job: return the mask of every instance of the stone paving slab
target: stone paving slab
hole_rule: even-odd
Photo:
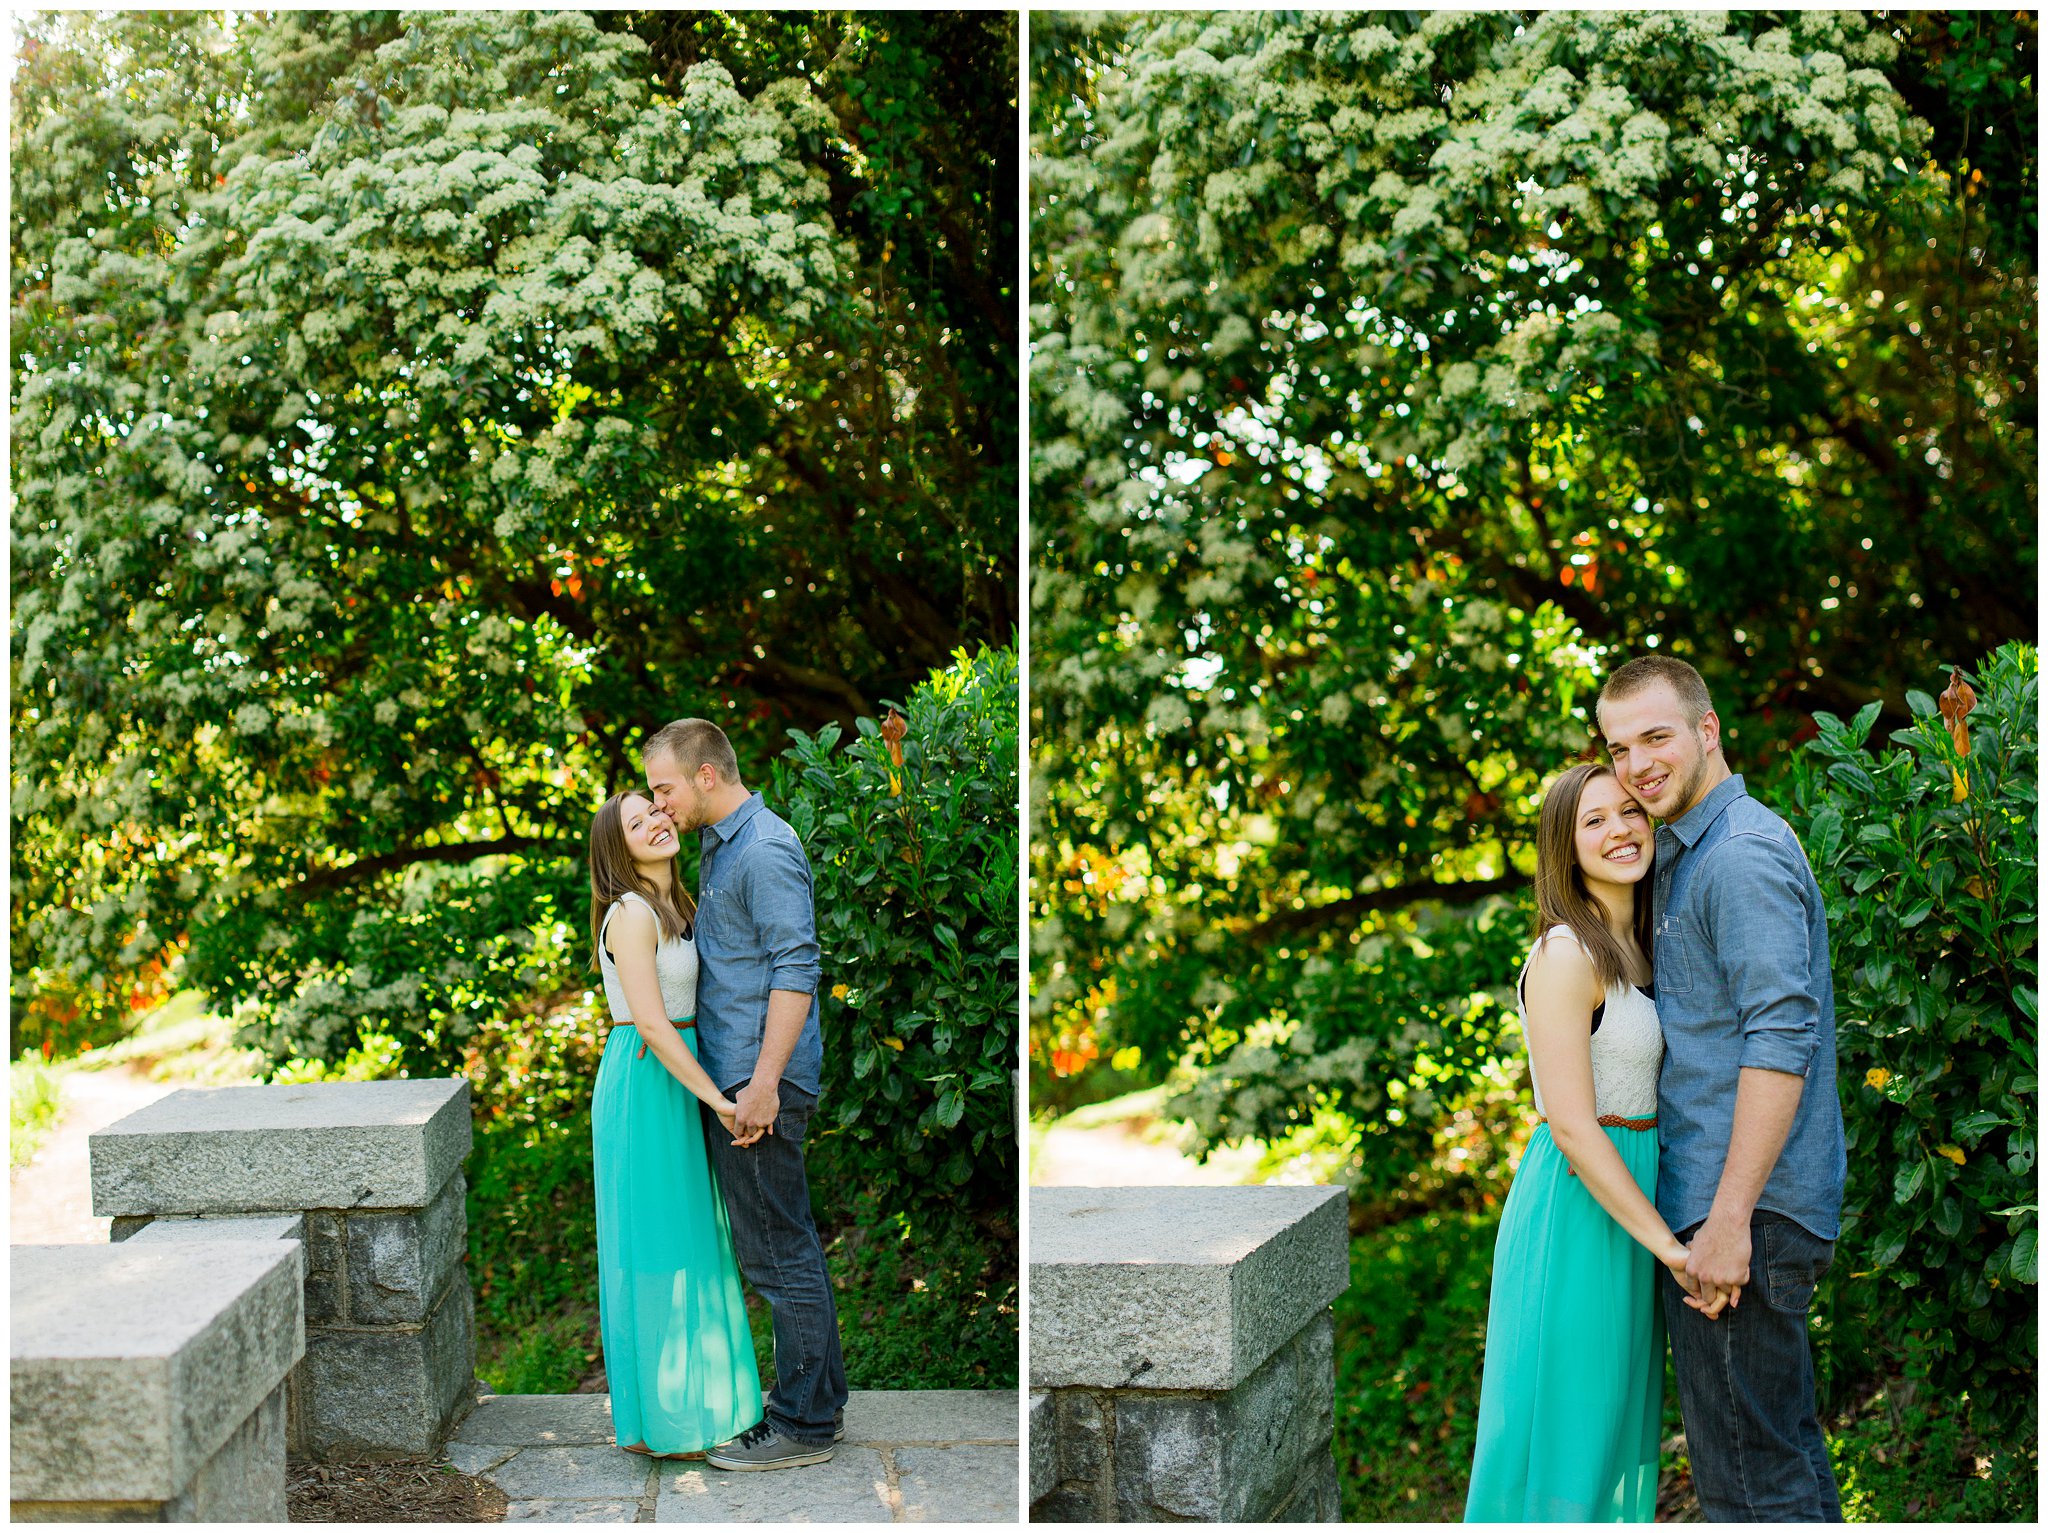
[[[491,1471],[488,1477],[512,1500],[545,1498],[561,1500],[624,1497],[638,1501],[645,1488],[650,1460],[643,1456],[625,1453],[610,1445],[581,1445],[565,1447],[536,1447],[524,1449]]]
[[[636,1521],[641,1508],[640,1501],[527,1500],[510,1502],[504,1520],[508,1522],[583,1523],[630,1523]]]
[[[1016,1395],[1006,1391],[855,1391],[850,1394],[845,1413],[846,1442],[895,1444],[923,1442],[1016,1444],[1019,1440],[1019,1403]]]
[[[1020,1514],[1017,1467],[1018,1397],[1010,1391],[855,1391],[845,1407],[846,1438],[830,1463],[786,1471],[728,1474],[696,1460],[649,1460],[621,1452],[613,1443],[608,1396],[487,1396],[466,1418],[447,1449],[448,1463],[494,1482],[508,1497],[507,1521],[758,1523],[783,1522],[1016,1522]]]
[[[489,1395],[480,1400],[452,1436],[453,1443],[528,1446],[539,1446],[613,1442],[613,1430],[609,1398],[606,1394],[569,1395]]]
[[[892,1454],[898,1475],[898,1494],[902,1520],[917,1522],[1016,1522],[1019,1497],[1016,1447],[959,1445],[942,1447],[905,1447]]]
[[[888,1468],[880,1450],[842,1443],[831,1462],[791,1470],[734,1474],[692,1464],[664,1465],[654,1520],[675,1523],[788,1522],[880,1523],[897,1521]]]
[[[517,1446],[450,1442],[444,1450],[444,1461],[463,1474],[481,1475],[507,1460],[520,1450]]]

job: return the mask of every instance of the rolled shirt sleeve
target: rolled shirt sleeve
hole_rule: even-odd
[[[1787,831],[1781,838],[1750,833],[1734,835],[1718,850],[1716,876],[1705,886],[1702,911],[1743,1036],[1739,1065],[1807,1077],[1819,1043],[1821,1006],[1809,980],[1813,970],[1807,935],[1812,918],[1805,893],[1811,881],[1802,851]]]
[[[777,835],[758,842],[748,863],[746,897],[769,969],[770,989],[816,995],[821,977],[820,951],[816,935],[811,872],[806,855],[793,836]]]

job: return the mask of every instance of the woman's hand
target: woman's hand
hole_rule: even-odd
[[[1727,1293],[1705,1294],[1699,1280],[1689,1269],[1691,1252],[1687,1246],[1673,1239],[1670,1246],[1659,1258],[1685,1293],[1684,1303],[1706,1315],[1710,1319],[1717,1319],[1728,1301]]]
[[[748,1147],[759,1139],[761,1131],[757,1130],[742,1138],[736,1129],[735,1118],[737,1104],[721,1097],[718,1102],[710,1104],[722,1127],[738,1146]]]

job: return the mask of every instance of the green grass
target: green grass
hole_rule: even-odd
[[[1432,1214],[1389,1225],[1352,1239],[1350,1289],[1334,1304],[1337,1357],[1336,1457],[1343,1489],[1343,1514],[1347,1521],[1459,1521],[1476,1432],[1480,1368],[1498,1212]],[[1899,1380],[1873,1382],[1854,1406],[1824,1423],[1848,1521],[2035,1521],[2038,1456],[2031,1429],[2009,1441],[1992,1441],[1974,1432],[1967,1402],[1905,1400]],[[1664,1436],[1667,1441],[1683,1430],[1667,1359]],[[1682,1489],[1667,1511],[1697,1517]],[[1665,1465],[1668,1486],[1686,1466],[1682,1457]]]
[[[61,1110],[61,1076],[63,1067],[48,1065],[31,1055],[10,1063],[10,1171],[23,1166],[36,1154],[55,1125]]]

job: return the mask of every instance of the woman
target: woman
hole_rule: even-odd
[[[608,798],[592,821],[589,852],[592,941],[612,1020],[595,1087],[592,1111],[600,1281],[600,1325],[616,1440],[625,1451],[660,1456],[693,1455],[742,1433],[762,1417],[761,1389],[724,1203],[708,1159],[701,1102],[719,1121],[710,1131],[732,1133],[734,1109],[697,1060],[694,1020],[697,961],[692,937],[695,903],[672,875],[679,839],[669,818],[638,793]]]
[[[1646,953],[1653,833],[1646,813],[1605,764],[1589,762],[1564,772],[1546,792],[1538,825],[1537,939],[1517,986],[1535,1104],[1545,1118],[1532,1135],[1505,1205],[1496,1247],[1475,1456],[1465,1512],[1466,1521],[1650,1521],[1656,1508],[1665,1341],[1652,1264],[1661,1260],[1692,1294],[1698,1287],[1684,1276],[1687,1252],[1655,1210],[1657,1081],[1663,1048]]]

